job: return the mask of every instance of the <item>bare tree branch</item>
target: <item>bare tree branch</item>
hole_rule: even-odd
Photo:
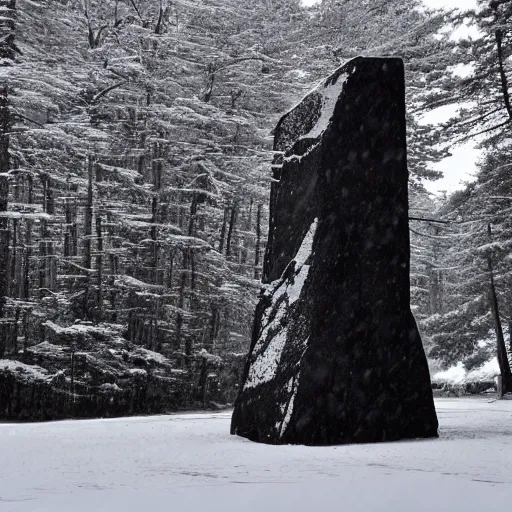
[[[104,96],[113,90],[127,83],[127,81],[125,80],[112,85],[104,89],[94,96],[91,101],[91,105],[95,103]]]

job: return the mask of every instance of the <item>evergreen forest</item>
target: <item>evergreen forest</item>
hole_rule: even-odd
[[[458,384],[434,379],[433,385],[454,393],[486,391],[500,373],[503,392],[512,391],[512,119],[512,0],[480,0],[476,10],[431,10],[419,0],[323,0],[310,7],[293,0],[0,0],[0,417],[14,419],[46,419],[154,413],[185,409],[218,408],[234,401],[249,348],[268,230],[274,126],[318,81],[355,56],[399,56],[405,61],[406,77],[411,254],[411,302],[434,376],[455,368],[475,377]],[[436,166],[457,146],[471,141],[480,150],[476,176],[457,190],[433,195],[427,186],[441,176]],[[450,106],[455,114],[443,122],[427,123],[422,118]],[[472,27],[478,36],[452,37],[459,28]]]

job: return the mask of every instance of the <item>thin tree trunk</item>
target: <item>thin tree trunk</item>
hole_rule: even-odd
[[[47,241],[47,273],[46,277],[47,285],[48,289],[53,291],[55,289],[56,277],[56,264],[53,243],[52,241]]]
[[[503,391],[504,393],[512,391],[512,374],[508,358],[499,311],[493,275],[491,270],[490,279],[490,293],[491,307],[495,328],[497,344],[497,351],[498,361],[503,382]]]
[[[43,223],[44,227],[44,237],[46,240],[46,260],[45,271],[46,269],[45,277],[46,287],[53,291],[56,287],[56,275],[57,271],[56,266],[56,260],[54,251],[53,240],[47,240],[51,237],[51,233],[48,227],[48,220]],[[49,176],[46,179],[46,213],[53,216],[55,213],[55,202],[53,193],[52,182]]]
[[[24,312],[23,319],[23,329],[24,333],[23,344],[23,352],[24,356],[26,354],[29,342],[29,324],[28,319],[29,313],[27,310]]]
[[[180,285],[178,297],[178,311],[176,319],[176,349],[180,350],[182,345],[183,325],[184,320],[183,315],[183,310],[185,306],[185,293],[187,281],[187,277],[189,262],[189,256],[188,251],[185,247],[183,250],[183,257],[182,272],[180,281]]]
[[[32,220],[28,219],[26,223],[26,240],[25,245],[26,245],[23,269],[23,299],[28,300],[31,295],[30,262],[32,255]]]
[[[497,345],[497,356],[501,374],[503,381],[502,393],[512,392],[512,374],[508,358],[503,332],[500,316],[497,295],[495,286],[493,265],[491,254],[488,258],[489,283],[490,287],[489,290],[491,309],[495,326]],[[492,238],[491,225],[488,224],[488,230],[489,238]]]
[[[17,249],[18,245],[18,219],[13,219],[12,224],[12,240],[9,263],[8,262],[8,267],[10,271],[9,281],[10,287],[9,295],[14,297],[18,296],[18,275],[17,271],[18,267],[18,253]]]
[[[93,220],[93,180],[94,164],[91,156],[88,157],[88,184],[87,197],[85,209],[84,228],[84,267],[90,270],[92,266],[91,253],[92,224]]]
[[[158,17],[157,23],[155,27],[155,34],[159,35],[162,33],[164,18],[164,10],[162,2],[162,0],[160,0],[159,12]]]
[[[219,253],[223,255],[225,239],[228,217],[229,210],[228,208],[224,208],[224,214],[223,221],[221,229],[219,245]]]
[[[88,156],[88,185],[84,219],[84,239],[83,243],[84,251],[84,266],[86,269],[86,279],[83,303],[83,317],[86,319],[91,319],[90,303],[91,287],[92,253],[92,235],[93,213],[93,187],[94,165],[92,156]]]
[[[512,107],[509,93],[508,84],[506,73],[504,67],[503,49],[502,47],[503,31],[499,28],[495,33],[495,37],[497,45],[497,50],[501,84],[503,97],[506,110],[510,120],[512,120]]]
[[[3,79],[0,83],[0,262],[4,262],[0,266],[0,321],[5,315],[5,305],[8,292],[9,269],[6,264],[9,260],[9,245],[10,241],[9,222],[7,216],[3,216],[8,209],[9,184],[8,179],[8,174],[11,169],[11,163],[9,151],[12,120],[9,104],[9,87],[7,81]],[[15,0],[0,0],[0,8],[2,15],[0,22],[0,26],[3,37],[0,43],[0,67],[10,66],[14,63],[15,51],[14,37],[15,31],[16,5]],[[0,334],[0,344],[5,345],[4,335]],[[4,350],[0,346],[0,351]]]
[[[232,207],[231,212],[229,226],[227,235],[226,246],[226,257],[229,258],[231,251],[231,245],[237,217],[238,206],[236,202]]]
[[[193,237],[191,236],[195,236],[196,227],[195,225],[197,216],[198,206],[198,198],[196,193],[194,193],[193,196],[190,209],[190,213],[188,231],[188,236]]]
[[[70,201],[69,198],[66,198],[64,207],[65,211],[65,216],[66,228],[64,236],[64,241],[63,256],[66,258],[70,257],[71,253],[71,231],[72,221]]]
[[[167,282],[167,287],[172,290],[174,263],[174,253],[172,250],[169,254],[169,266]]]
[[[190,288],[192,292],[194,292],[196,288],[196,279],[195,260],[194,253],[191,249],[190,254],[190,259],[189,257],[191,275],[190,276]],[[192,299],[193,301],[193,296]]]
[[[78,256],[78,236],[77,213],[77,205],[75,200],[73,207],[72,213],[71,236],[71,256]]]
[[[34,199],[33,188],[33,177],[32,175],[28,175],[27,179],[28,185],[27,204],[33,204]]]
[[[508,325],[509,344],[509,353],[512,358],[512,318],[509,318]]]
[[[158,266],[159,260],[159,249],[157,239],[157,235],[158,235],[156,226],[158,209],[158,200],[157,196],[154,196],[152,202],[152,225],[150,230],[150,234],[152,242],[152,274],[151,279],[154,284],[159,284]]]
[[[196,281],[195,256],[192,247],[187,250],[186,266],[185,264],[183,269],[190,269],[190,277],[189,281],[190,291],[190,295],[188,303],[188,307],[191,317],[192,313],[195,309],[195,295]],[[198,208],[198,195],[194,192],[192,199],[190,210],[189,224],[188,231],[188,236],[192,237],[195,236],[196,230],[196,223]],[[185,354],[187,357],[186,361],[187,365],[191,365],[190,357],[193,351],[193,340],[190,331],[185,339]],[[183,296],[186,279],[182,280]],[[189,331],[192,326],[189,325]]]
[[[70,360],[71,366],[71,385],[72,403],[74,403],[75,399],[75,351],[74,342],[71,348],[71,362]]]
[[[183,248],[183,261],[178,300],[178,311],[176,319],[176,330],[175,334],[176,344],[176,348],[180,350],[182,343],[184,318],[182,313],[185,306],[185,292],[188,280],[187,276],[189,268],[192,268],[191,288],[195,287],[195,270],[192,249]],[[194,194],[192,199],[188,228],[188,236],[194,236],[195,230],[195,221],[198,207],[197,194]],[[186,339],[185,348],[185,354],[190,357],[191,354],[191,340],[189,335]],[[186,361],[187,365],[191,363],[187,357]]]
[[[220,311],[218,305],[213,305],[211,312],[210,335],[210,350],[213,351],[215,347],[218,336],[220,325]]]
[[[250,202],[248,216],[246,228],[247,231],[250,232],[252,228],[252,214],[254,201],[251,197]]]
[[[18,351],[18,341],[19,329],[20,313],[21,311],[19,307],[17,307],[15,313],[15,314],[12,337],[12,352],[17,355]]]
[[[0,261],[5,262],[9,262],[9,247],[10,239],[9,222],[7,216],[2,216],[8,209],[8,198],[9,192],[8,173],[10,169],[9,140],[9,133],[11,124],[10,115],[8,104],[8,91],[6,86],[0,92],[0,195]],[[7,265],[0,265],[0,318],[2,318],[4,313],[4,307],[8,290],[8,284],[9,270]]]
[[[193,315],[197,311],[196,296],[196,271],[195,256],[193,251],[191,249],[190,254],[189,262],[190,266],[190,289],[189,310],[189,314],[191,318],[189,322],[189,330],[190,332],[186,339],[185,348],[185,352],[186,356],[191,356],[193,352],[194,343],[194,339],[190,333],[195,331],[195,327],[197,327],[197,318]]]
[[[21,298],[23,297],[23,250],[21,240],[22,229],[18,229],[17,237],[16,250],[15,267],[13,270],[13,274],[12,281],[14,284],[14,293],[16,297]]]
[[[203,407],[205,407],[206,399],[207,388],[208,374],[208,366],[206,357],[203,357],[202,360],[199,381],[198,380],[199,397],[197,397],[201,400]]]
[[[110,287],[109,299],[112,311],[111,317],[113,322],[117,322],[118,314],[116,307],[116,303],[118,292],[114,286],[115,279],[118,272],[118,256],[113,254],[109,255],[111,275],[108,280]]]
[[[20,287],[22,292],[20,296],[26,300],[30,298],[31,287],[30,272],[30,262],[32,255],[32,230],[33,222],[30,218],[25,221],[26,230],[25,233],[25,248],[23,258],[23,279]],[[27,179],[28,183],[28,188],[27,203],[32,205],[34,196],[33,191],[33,178],[30,174]]]
[[[256,225],[256,235],[255,250],[254,275],[254,279],[260,279],[261,275],[259,270],[260,262],[261,233],[261,221],[262,205],[258,204],[257,210]]]
[[[97,298],[96,302],[97,306],[97,313],[98,321],[101,321],[103,316],[103,290],[102,286],[103,274],[103,244],[102,219],[99,213],[96,216],[96,225],[97,247],[96,263],[97,281]]]
[[[46,287],[47,289],[46,280],[47,249],[46,242],[43,237],[43,239],[39,241],[39,283],[40,297],[44,297],[45,292]],[[45,221],[43,220],[41,223],[41,230],[44,234],[45,230]]]

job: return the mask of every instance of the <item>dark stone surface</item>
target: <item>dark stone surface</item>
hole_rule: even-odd
[[[257,307],[251,349],[232,419],[231,432],[258,442],[318,445],[372,442],[437,436],[437,422],[426,359],[410,305],[409,282],[408,179],[406,156],[404,71],[401,59],[356,58],[337,70],[279,122],[275,132],[275,149],[285,153],[275,160],[271,199],[271,217],[263,280],[266,284]]]

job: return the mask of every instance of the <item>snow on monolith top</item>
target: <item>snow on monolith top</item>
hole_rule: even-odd
[[[280,120],[275,130],[273,176],[270,205],[270,227],[263,272],[264,284],[256,310],[251,347],[231,424],[231,432],[259,442],[276,444],[291,443],[314,445],[380,441],[437,436],[437,423],[425,354],[410,307],[409,284],[409,250],[404,73],[401,59],[357,58],[347,63],[321,83]]]
[[[348,66],[342,66],[326,79],[324,79],[305,96],[300,102],[281,118],[277,126],[276,132],[280,134],[275,140],[277,147],[275,149],[283,151],[289,150],[297,141],[307,141],[307,147],[308,151],[315,147],[321,136],[327,129],[333,116],[336,104],[343,90],[344,84],[350,73]],[[299,155],[292,152],[285,157],[285,161],[290,161],[294,159],[301,160],[305,153]]]

